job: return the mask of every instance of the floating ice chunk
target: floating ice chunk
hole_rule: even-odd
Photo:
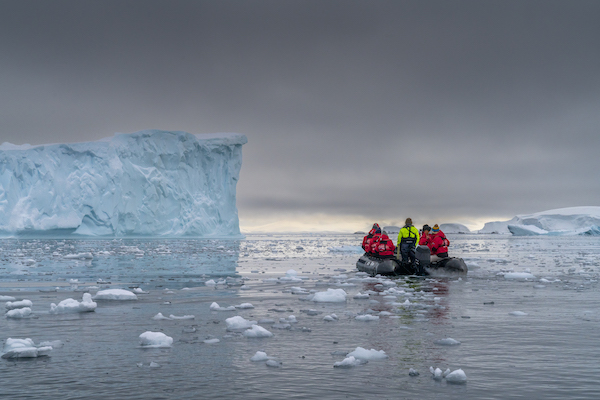
[[[174,339],[161,332],[146,331],[139,336],[140,344],[143,347],[157,348],[162,347],[171,347]]]
[[[151,361],[149,365],[150,368],[157,368],[161,367],[160,364],[157,363],[153,361]]]
[[[107,289],[105,290],[98,291],[94,297],[94,300],[137,300],[137,296],[133,293],[127,290],[123,289]]]
[[[150,293],[148,291],[144,291],[144,290],[138,287],[132,289],[133,293],[138,294],[146,294]]]
[[[462,369],[458,369],[446,375],[446,381],[450,383],[460,384],[468,382],[467,381],[467,377],[465,373]]]
[[[272,337],[273,335],[271,332],[264,328],[258,325],[253,324],[251,328],[244,331],[243,335],[248,338],[261,338]]]
[[[16,298],[12,296],[0,295],[0,301],[7,301],[11,302],[16,300]]]
[[[354,357],[354,356],[350,356],[339,362],[335,362],[333,366],[335,368],[350,368],[354,367],[358,365],[366,364],[368,361],[364,359],[359,359]]]
[[[216,338],[211,338],[213,339],[209,339],[202,341],[206,344],[215,344],[220,342],[220,340]]]
[[[330,322],[338,320],[338,316],[336,314],[332,314],[324,317],[323,320]]]
[[[25,307],[23,308],[19,308],[10,310],[6,312],[6,317],[9,318],[18,319],[25,318],[29,317],[32,311],[30,307]]]
[[[432,373],[433,377],[433,379],[438,380],[442,380],[443,378],[443,373],[441,369],[439,368],[434,368],[430,366],[430,372]]]
[[[236,307],[235,306],[223,307],[219,306],[219,304],[215,302],[213,302],[210,306],[210,310],[213,311],[235,311],[236,309]]]
[[[195,317],[194,315],[190,315],[176,316],[172,314],[168,317],[171,319],[176,320],[186,320],[195,319]]]
[[[292,294],[308,294],[309,292],[305,288],[299,287],[291,287],[290,290]]]
[[[409,376],[418,376],[420,375],[419,372],[412,368],[410,368],[409,371]]]
[[[361,321],[370,321],[379,320],[379,316],[372,315],[368,314],[363,314],[365,315],[359,315],[355,317],[356,320]]]
[[[243,309],[251,309],[255,307],[250,303],[243,303],[239,305],[235,305],[234,308]]]
[[[63,300],[57,305],[55,303],[51,303],[50,313],[56,314],[65,313],[92,312],[96,310],[97,304],[96,302],[92,301],[92,296],[88,293],[84,293],[83,296],[82,301],[80,302],[74,299],[70,298]]]
[[[33,303],[29,300],[25,299],[24,300],[16,301],[9,301],[5,304],[6,310],[10,310],[27,307],[32,307]]]
[[[367,360],[378,360],[388,358],[388,355],[382,350],[374,350],[376,349],[367,350],[361,347],[357,347],[356,349],[348,354],[348,356],[352,356],[358,359]]]
[[[522,311],[513,311],[508,313],[510,314],[508,315],[519,316],[526,316],[529,314]]]
[[[526,272],[510,272],[504,274],[504,278],[507,279],[520,280],[535,279],[535,277],[533,274]]]
[[[352,297],[355,299],[369,299],[369,294],[365,293],[364,294],[359,292]]]
[[[32,358],[48,356],[53,347],[50,346],[36,346],[32,339],[29,338],[25,339],[18,339],[8,338],[5,342],[2,358],[5,359]]]
[[[269,367],[272,367],[277,368],[281,367],[282,363],[276,360],[270,359],[266,361],[266,365]]]
[[[309,297],[309,300],[316,302],[345,302],[347,294],[343,289],[335,289],[329,288],[324,292],[318,292]]]
[[[459,345],[462,343],[452,338],[445,338],[443,339],[442,339],[434,341],[434,344],[438,345],[449,346],[454,346]]]
[[[250,361],[255,362],[263,361],[267,361],[269,358],[266,353],[267,352],[257,351],[250,359]]]
[[[227,326],[227,330],[229,331],[234,330],[238,330],[252,328],[253,325],[256,325],[257,321],[253,321],[247,320],[240,316],[233,316],[235,317],[227,318],[225,321]]]
[[[64,256],[65,259],[87,259],[85,260],[93,259],[93,257],[92,253],[88,252],[84,252],[86,253],[69,254]]]
[[[154,320],[170,320],[170,318],[165,316],[161,313],[160,312],[153,317],[151,318]]]
[[[207,286],[214,286],[218,284],[212,279],[211,279],[205,282],[206,287]]]

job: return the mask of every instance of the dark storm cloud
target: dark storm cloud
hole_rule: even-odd
[[[593,1],[274,1],[0,1],[0,142],[41,143],[93,140],[116,133],[151,128],[184,130],[195,133],[233,131],[248,135],[238,193],[240,216],[278,212],[312,212],[402,219],[406,214],[449,219],[506,215],[566,206],[597,205],[600,189],[597,179],[600,111],[600,3]]]

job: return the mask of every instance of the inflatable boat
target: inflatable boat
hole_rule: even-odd
[[[383,259],[372,255],[364,254],[360,257],[356,264],[358,270],[367,273],[372,276],[379,275],[422,275],[441,276],[466,275],[468,271],[467,265],[462,258],[450,257],[439,259],[432,261],[430,255],[428,246],[418,246],[416,250],[416,266],[407,265],[395,258],[389,258]]]

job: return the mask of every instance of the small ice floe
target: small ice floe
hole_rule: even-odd
[[[431,372],[433,376],[431,377],[435,380],[442,380],[443,378],[443,371],[439,368],[434,368],[430,366],[430,372]]]
[[[302,280],[302,278],[298,277],[296,271],[292,269],[291,269],[287,271],[286,270],[286,275],[282,277],[279,278],[280,281],[293,282],[301,282]]]
[[[151,318],[154,320],[170,320],[171,318],[165,316],[161,313],[160,312]]]
[[[266,365],[269,367],[276,368],[278,368],[282,366],[282,362],[272,359],[270,359],[266,361]]]
[[[68,254],[63,257],[66,259],[80,259],[89,260],[93,259],[93,256],[91,252],[82,252],[84,253]]]
[[[174,339],[161,332],[146,331],[139,336],[140,344],[143,347],[148,348],[152,348],[171,347]]]
[[[352,356],[358,359],[367,360],[379,360],[388,358],[388,355],[382,350],[374,350],[376,349],[367,350],[361,347],[357,347],[354,351],[350,352],[347,356]]]
[[[465,373],[462,369],[458,369],[454,371],[453,371],[446,375],[445,376],[446,382],[456,384],[463,384],[467,382],[467,377]]]
[[[97,292],[93,299],[96,300],[137,300],[136,294],[124,289],[106,289]]]
[[[345,302],[347,294],[343,289],[336,289],[328,288],[327,291],[321,292],[317,292],[312,295],[308,295],[307,299],[316,302]]]
[[[359,315],[355,317],[356,320],[361,321],[367,321],[365,322],[379,320],[379,316],[377,316],[369,314],[362,314],[364,315]]]
[[[419,372],[412,368],[410,368],[409,371],[409,376],[418,376],[420,375]]]
[[[175,320],[188,320],[195,319],[195,317],[194,315],[190,315],[176,316],[172,314],[169,317],[170,319]]]
[[[96,310],[97,303],[92,300],[92,296],[88,293],[84,293],[83,296],[82,301],[80,302],[74,299],[70,298],[63,300],[57,304],[51,303],[50,313],[54,314],[71,313],[92,312]]]
[[[138,287],[132,289],[133,293],[138,294],[146,294],[150,293],[148,291],[144,291],[144,290]]]
[[[245,329],[252,328],[252,326],[258,324],[256,323],[258,322],[254,321],[247,320],[240,316],[233,316],[235,317],[228,318],[225,320],[227,327],[228,331]]]
[[[206,287],[207,286],[215,286],[218,284],[212,279],[211,279],[205,282]]]
[[[25,339],[18,339],[8,338],[5,342],[1,358],[6,359],[35,358],[49,355],[50,351],[52,351],[52,346],[36,346],[32,339],[29,338]]]
[[[7,311],[5,315],[7,318],[18,319],[28,318],[31,314],[32,312],[31,308],[27,307],[23,307],[23,308],[12,309],[12,310]]]
[[[11,301],[11,302],[16,300],[16,298],[12,296],[0,295],[0,301]]]
[[[309,294],[309,292],[307,289],[300,287],[292,287],[288,290],[290,290],[291,294]]]
[[[355,358],[354,356],[350,356],[339,362],[335,362],[333,366],[335,368],[351,368],[360,365],[366,364],[369,360]]]
[[[210,310],[213,311],[235,311],[236,309],[236,307],[235,306],[223,307],[219,306],[219,304],[215,302],[213,302],[210,306]]]
[[[364,294],[359,292],[353,296],[353,299],[369,299],[369,294],[365,293]]]
[[[150,368],[160,368],[161,366],[160,364],[153,361],[151,361],[148,366]]]
[[[337,321],[339,319],[337,315],[336,314],[332,314],[324,317],[323,320],[328,322]]]
[[[215,344],[220,342],[220,340],[216,338],[211,338],[213,339],[207,339],[203,341],[206,344]]]
[[[442,339],[434,341],[434,344],[438,345],[447,346],[456,346],[461,344],[461,342],[452,338],[446,338]]]
[[[243,284],[245,285],[240,286],[239,289],[242,290],[251,290],[252,288],[251,286],[247,285]]]
[[[273,333],[262,327],[254,324],[251,328],[244,331],[243,335],[248,338],[261,338],[272,337]]]
[[[250,303],[243,303],[239,305],[235,305],[234,308],[241,309],[251,309],[255,307]]]
[[[5,307],[7,310],[11,310],[28,307],[32,307],[33,304],[32,304],[31,300],[23,299],[25,300],[15,301],[10,301],[6,302]]]
[[[266,353],[266,352],[261,351],[257,351],[250,359],[250,361],[254,362],[267,361],[269,358]]]
[[[509,273],[504,273],[504,277],[505,279],[518,280],[524,280],[535,279],[534,275],[528,272],[507,272]]]
[[[291,323],[296,323],[298,322],[297,318],[293,315],[289,315],[289,316],[284,318],[280,318],[279,321],[281,323],[288,323],[293,324]]]
[[[508,315],[517,316],[526,316],[529,314],[522,311],[513,311],[508,313],[510,314]]]

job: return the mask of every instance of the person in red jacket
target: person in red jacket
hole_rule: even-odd
[[[370,240],[373,236],[378,228],[380,228],[378,224],[374,223],[372,228],[369,232],[363,239],[362,246],[363,249],[368,255],[371,251],[371,247],[369,242]]]
[[[421,234],[421,236],[418,244],[420,245],[424,245],[428,246],[430,240],[430,236],[431,228],[429,225],[425,224],[422,229]]]
[[[379,242],[381,238],[382,233],[380,228],[378,227],[375,232],[375,233],[371,239],[369,240],[367,244],[370,245],[370,254],[374,256],[378,256],[379,255],[378,248]]]
[[[439,259],[448,257],[448,247],[450,243],[443,232],[440,230],[437,224],[432,228],[431,234],[429,235],[430,239],[429,247],[433,256],[437,256]],[[434,261],[433,257],[431,261]]]
[[[383,232],[378,243],[378,253],[379,257],[384,259],[391,258],[395,258],[394,253],[395,247],[393,242],[385,232]]]

